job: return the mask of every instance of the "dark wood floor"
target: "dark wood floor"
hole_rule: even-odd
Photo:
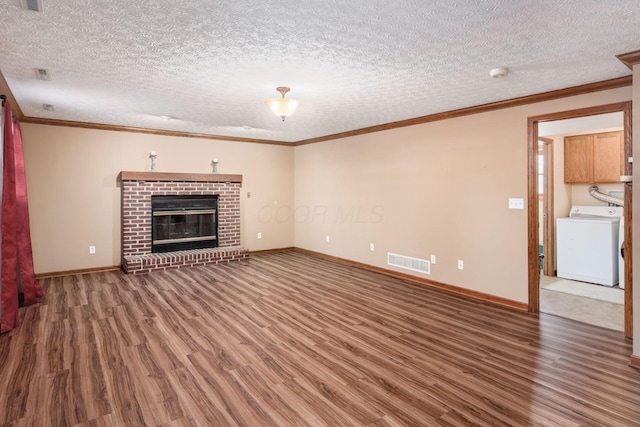
[[[110,272],[43,279],[45,298],[41,304],[22,309],[22,327],[0,337],[0,425],[31,426],[160,426],[415,426],[464,425],[511,426],[611,426],[640,425],[640,372],[627,366],[632,346],[620,333],[547,315],[538,316],[479,303],[425,287],[304,254],[289,252],[255,256],[246,262],[133,276]]]

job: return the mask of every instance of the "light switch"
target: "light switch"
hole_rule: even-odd
[[[509,209],[520,209],[520,210],[524,209],[524,199],[520,198],[509,198]]]

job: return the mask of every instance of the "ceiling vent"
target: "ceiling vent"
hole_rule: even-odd
[[[35,68],[36,76],[39,80],[44,80],[48,81],[51,80],[50,74],[49,74],[48,70],[45,69]]]
[[[43,109],[49,111],[54,111],[54,106],[51,104],[43,104]]]
[[[43,8],[42,7],[42,1],[44,0],[22,0],[24,8],[33,11],[38,12],[42,12]]]

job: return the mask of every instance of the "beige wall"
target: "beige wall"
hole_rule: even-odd
[[[527,210],[507,210],[508,197],[527,198],[527,116],[630,100],[631,88],[613,90],[309,145],[289,147],[26,124],[23,128],[36,273],[119,265],[120,259],[120,192],[116,178],[120,170],[149,170],[148,152],[158,151],[158,171],[209,173],[211,158],[220,158],[220,173],[243,173],[242,207],[242,244],[251,251],[294,246],[386,268],[386,252],[428,259],[432,254],[437,256],[430,279],[522,302],[527,302]],[[88,255],[88,245],[96,245],[97,255]],[[456,269],[457,259],[464,260],[464,270]],[[258,231],[264,235],[262,241],[255,238]],[[375,252],[369,250],[370,242],[375,244]]]
[[[588,184],[577,184],[571,185],[572,201],[572,205],[587,206],[607,206],[608,204],[595,198],[589,194],[589,188],[592,186]],[[624,191],[624,184],[620,183],[621,184],[597,184],[599,191],[608,195],[611,190]]]
[[[437,261],[428,277],[433,280],[522,302],[527,302],[527,211],[507,209],[508,197],[527,198],[527,117],[561,111],[631,100],[631,88],[613,90],[353,137],[296,147],[295,152],[295,199],[296,205],[295,246],[384,268],[395,269],[386,264],[387,252],[425,259],[436,254]],[[457,270],[457,260],[464,260],[464,270]],[[375,244],[375,252],[369,250],[370,242]]]
[[[242,225],[242,245],[252,251],[293,246],[293,223],[291,218],[275,218],[263,214],[273,206],[293,206],[293,147],[176,137],[29,124],[22,124],[35,269],[39,273],[120,265],[120,188],[116,178],[121,170],[148,171],[150,166],[149,151],[158,151],[157,170],[163,172],[181,172],[208,173],[212,171],[210,163],[213,158],[220,159],[219,173],[243,174],[241,205]],[[90,256],[87,249],[91,245],[96,246],[96,254]],[[257,232],[262,232],[262,240],[257,239]]]

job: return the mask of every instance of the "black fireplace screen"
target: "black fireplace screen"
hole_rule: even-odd
[[[210,248],[218,246],[217,231],[218,216],[217,212],[218,196],[152,196],[152,252],[156,253],[192,249]]]

